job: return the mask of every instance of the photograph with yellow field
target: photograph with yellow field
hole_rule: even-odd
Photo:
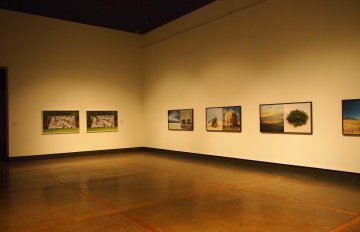
[[[360,99],[350,99],[348,100],[343,100],[342,103],[342,107],[343,135],[350,135],[359,136],[360,134]]]

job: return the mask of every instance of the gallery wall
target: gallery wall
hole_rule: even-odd
[[[84,151],[113,149],[143,146],[142,127],[141,86],[141,58],[140,35],[59,20],[8,11],[0,9],[0,65],[8,67],[9,87],[9,123],[10,157]],[[80,133],[74,134],[42,135],[41,112],[44,110],[80,110]],[[97,133],[86,133],[86,110],[117,110],[119,118],[119,132]]]
[[[360,23],[360,2],[356,0],[276,0],[243,1],[223,0],[209,5],[149,33],[144,36],[37,16],[0,10],[0,66],[8,67],[9,87],[9,115],[10,157],[137,147],[148,147],[286,164],[354,172],[360,173],[360,146],[359,137],[343,136],[341,122],[341,99],[360,98],[360,31],[358,27]],[[298,102],[311,101],[313,105],[313,135],[273,134],[259,133],[259,104]],[[41,114],[42,110],[80,110],[80,134],[41,135]],[[205,107],[242,106],[242,133],[206,132]],[[106,133],[86,133],[86,110],[117,110],[119,114],[119,131]],[[194,131],[168,131],[167,110],[194,108]]]
[[[180,27],[181,23],[188,24],[191,18],[196,20],[196,15],[187,16],[145,35],[144,52],[143,96],[145,147],[165,149],[269,162],[321,168],[360,173],[360,137],[342,136],[342,124],[341,103],[342,99],[360,98],[360,0],[299,0],[295,1],[281,0],[268,0],[242,10],[237,10],[222,17],[197,24],[182,31],[175,32],[173,25]],[[259,116],[259,104],[298,102],[311,101],[313,105],[313,135],[279,134],[270,134],[260,133]],[[205,107],[232,106],[242,105],[242,133],[206,132]],[[167,111],[173,109],[187,109],[194,108],[194,131],[169,131],[167,123]],[[217,1],[219,9],[223,3],[226,9],[232,1]],[[216,8],[204,7],[206,11]]]

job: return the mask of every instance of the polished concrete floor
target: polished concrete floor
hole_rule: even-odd
[[[347,181],[324,177],[236,165],[220,162],[201,160],[169,154],[161,154],[145,152],[125,153],[31,161],[23,161],[7,163],[1,163],[0,182],[0,231],[145,231],[156,232],[163,231],[176,232],[271,231],[317,231],[360,231],[360,184],[356,181]]]

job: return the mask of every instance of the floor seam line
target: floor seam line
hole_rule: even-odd
[[[137,225],[140,226],[150,232],[162,232],[162,230],[158,228],[151,224],[147,223],[132,215],[127,212],[122,212],[124,213],[118,213],[116,214],[122,215]]]
[[[249,192],[251,192],[260,195],[262,195],[274,198],[279,199],[290,201],[296,203],[302,203],[307,205],[312,206],[319,208],[325,209],[331,211],[340,213],[352,216],[354,216],[358,214],[358,212],[353,211],[339,208],[333,207],[318,203],[312,202],[307,201],[285,196],[280,194],[276,194],[270,193],[261,192],[245,188],[239,187],[236,188],[244,191]]]
[[[80,222],[89,220],[105,216],[112,215],[117,213],[117,210],[114,210],[110,211],[97,214],[91,215],[73,217],[57,221],[54,221],[46,223],[45,224],[32,226],[31,228],[23,229],[18,230],[18,232],[28,232],[35,231],[41,229],[45,229],[55,227],[62,225],[64,225],[76,222]]]
[[[228,186],[230,188],[234,188],[242,190],[249,192],[252,192],[257,194],[285,200],[298,203],[303,203],[307,205],[314,206],[318,208],[328,209],[327,210],[345,214],[353,216],[357,215],[359,213],[349,210],[348,210],[332,207],[317,203],[313,202],[310,202],[289,197],[284,196],[280,194],[274,194],[264,193],[257,191],[249,189],[248,188],[261,185],[268,184],[278,181],[283,177],[279,176],[275,179],[261,184],[255,185],[243,186],[235,184],[236,185],[226,184],[220,184],[220,188],[222,185]],[[57,178],[63,184],[68,186],[74,190],[88,197],[93,195],[86,193],[80,188],[78,188],[72,185],[65,180],[64,180],[57,176],[51,173],[47,172],[44,173],[46,173]],[[181,174],[177,172],[167,171],[166,171],[159,169],[155,169],[155,172],[164,172],[184,177],[188,178],[192,177],[185,174]],[[114,206],[110,203],[111,207],[112,207],[119,208],[115,206]],[[103,199],[99,198],[100,201],[106,201]],[[155,203],[154,205],[163,203],[161,202],[159,203]],[[205,191],[204,194],[208,193],[209,192]],[[94,195],[93,197],[98,198],[98,197]],[[189,198],[194,197],[189,195]],[[176,200],[176,198],[171,200],[169,201]],[[194,194],[195,197],[198,194]],[[183,198],[181,199],[186,199],[187,197]],[[166,202],[168,201],[164,201],[164,203]],[[223,189],[221,188],[221,189],[219,191]]]
[[[92,217],[77,217],[71,218],[61,223],[64,224],[68,224],[76,222],[84,221],[89,220],[93,218],[115,214],[123,214],[129,211],[141,208],[158,205],[164,204],[169,202],[182,200],[187,199],[201,195],[219,191],[221,191],[225,189],[234,188],[234,186],[229,184],[216,186],[217,188],[205,191],[198,192],[193,194],[189,194],[181,196],[175,197],[175,198],[163,201],[148,201],[141,204],[120,208],[97,196],[86,192],[79,187],[73,186],[72,184],[60,177],[47,171],[42,171],[40,172],[48,176],[57,182],[75,191],[89,199],[101,204],[111,211],[103,215]],[[35,230],[39,228],[43,228],[43,227],[47,228],[56,227],[56,224],[61,224],[55,222],[54,224],[50,223],[47,225],[36,227]],[[21,230],[21,232],[29,232],[35,229],[31,228],[27,230]],[[158,232],[162,230],[154,230],[153,232]]]
[[[339,225],[334,228],[329,230],[328,232],[341,232],[345,231],[345,230],[360,224],[360,213],[348,221]]]

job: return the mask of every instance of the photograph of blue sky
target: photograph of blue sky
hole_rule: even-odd
[[[347,100],[343,101],[343,117],[346,118],[350,118],[360,120],[360,99],[358,100]]]

